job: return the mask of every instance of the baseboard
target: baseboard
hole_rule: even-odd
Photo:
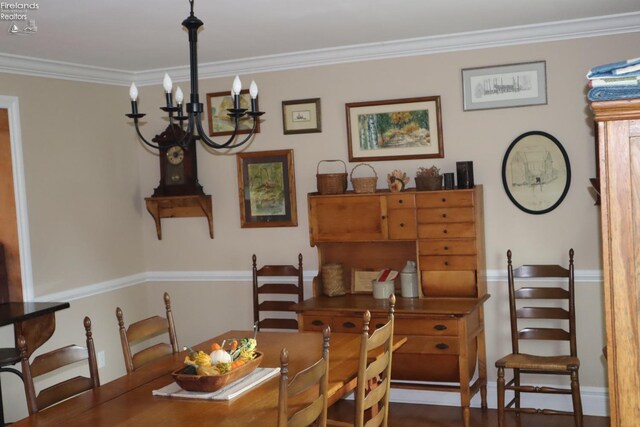
[[[459,393],[392,388],[390,398],[391,402],[401,403],[422,404],[448,406],[460,406],[460,398]],[[598,387],[581,387],[581,396],[584,415],[597,416],[609,416],[609,405],[607,389]],[[570,396],[560,395],[526,394],[522,398],[523,406],[537,408],[551,408],[566,411],[572,411],[572,404]],[[489,382],[487,386],[487,403],[489,408],[495,409],[497,405],[497,387],[495,382]],[[476,394],[472,399],[471,406],[478,409],[481,405],[480,395]],[[510,399],[509,394],[506,399]]]

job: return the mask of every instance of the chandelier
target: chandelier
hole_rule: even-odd
[[[227,109],[227,115],[234,121],[234,130],[226,142],[218,143],[208,137],[202,126],[203,105],[199,100],[198,86],[197,37],[198,28],[204,23],[194,15],[194,0],[189,0],[190,6],[190,14],[181,24],[187,29],[189,37],[191,102],[186,104],[186,116],[183,111],[183,103],[184,95],[179,86],[175,91],[175,106],[172,91],[172,82],[167,73],[164,77],[163,84],[167,105],[159,108],[167,113],[171,130],[175,135],[171,143],[162,145],[150,142],[144,138],[139,128],[139,119],[146,115],[138,112],[137,104],[138,90],[133,82],[130,88],[131,106],[132,112],[125,115],[133,120],[136,131],[140,139],[147,145],[155,149],[162,150],[178,145],[187,150],[194,140],[200,140],[208,146],[214,149],[228,149],[238,147],[247,142],[254,134],[260,117],[264,112],[257,111],[257,102],[258,88],[253,80],[250,86],[251,110],[240,107],[240,96],[242,85],[238,75],[234,79],[231,92],[233,100],[233,108]],[[235,142],[241,119],[249,116],[252,120],[251,130],[245,138]],[[179,125],[174,124],[177,120]]]

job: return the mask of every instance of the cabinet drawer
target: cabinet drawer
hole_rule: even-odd
[[[415,210],[411,209],[391,209],[388,213],[389,238],[396,240],[415,240],[417,236],[417,231]]]
[[[416,204],[418,208],[428,208],[451,207],[462,207],[473,206],[473,191],[465,191],[455,190],[457,191],[435,192],[430,192],[427,194],[416,194]]]
[[[330,326],[332,320],[331,316],[306,315],[305,315],[303,321],[303,327],[304,331],[323,331],[325,327]]]
[[[477,293],[477,284],[476,271],[421,271],[421,280],[423,295],[426,297],[476,297]]]
[[[420,256],[420,269],[429,271],[430,270],[475,270],[477,267],[477,260],[475,256],[459,255],[452,256]]]
[[[335,316],[332,320],[332,331],[337,332],[358,333],[362,333],[363,323],[362,316]],[[369,331],[370,335],[374,330],[387,323],[388,319],[385,317],[376,317],[371,319],[369,326]]]
[[[418,224],[418,238],[433,238],[437,239],[450,238],[475,238],[475,228],[474,223],[435,223],[433,224]]]
[[[418,223],[438,223],[461,222],[474,222],[474,209],[471,207],[465,207],[463,208],[446,208],[424,209],[418,209],[417,214],[417,219]]]
[[[458,323],[457,319],[450,318],[434,319],[420,319],[398,318],[396,316],[394,326],[394,332],[395,336],[408,335],[445,336],[456,336],[458,332]]]
[[[387,205],[388,209],[409,208],[415,208],[415,199],[413,194],[399,194],[397,195],[391,195],[387,196]]]
[[[434,337],[426,336],[410,336],[405,344],[400,347],[395,353],[402,354],[459,354],[459,339],[456,337],[438,336]]]
[[[419,255],[476,255],[476,243],[475,239],[460,239],[456,240],[442,239],[425,239],[419,241]]]

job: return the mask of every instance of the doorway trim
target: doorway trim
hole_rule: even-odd
[[[13,173],[14,191],[16,199],[16,212],[20,258],[20,265],[22,281],[22,285],[23,301],[28,302],[34,301],[34,294],[29,229],[27,205],[21,133],[18,97],[0,95],[0,108],[8,110],[8,115]]]

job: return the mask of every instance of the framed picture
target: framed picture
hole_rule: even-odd
[[[297,226],[297,215],[294,171],[293,150],[276,150],[270,151],[241,153],[237,154],[237,167],[242,228],[267,227],[278,227]]]
[[[444,158],[440,100],[439,96],[388,100],[382,101],[350,103],[346,104],[346,111],[349,157],[350,161],[365,161],[434,158]]]
[[[379,275],[380,271],[376,270],[364,270],[352,268],[351,293],[353,294],[366,293],[371,294],[373,291],[373,282]]]
[[[230,91],[225,92],[207,93],[207,103],[209,131],[209,136],[223,136],[232,134],[235,127],[234,120],[227,115],[227,110],[234,106]],[[253,125],[253,118],[246,116],[240,120],[238,134],[245,134],[249,133]],[[240,107],[249,110],[251,107],[251,98],[248,90],[242,90],[240,94]],[[256,125],[256,133],[260,133],[260,120]],[[256,98],[256,109],[258,109],[258,98]]]
[[[540,131],[531,131],[521,135],[514,140],[507,150],[502,163],[502,179],[505,190],[509,198],[519,209],[531,214],[543,214],[551,211],[559,206],[569,190],[571,178],[570,163],[566,152],[558,140],[550,134]]]
[[[290,134],[312,133],[321,132],[321,115],[320,98],[315,98],[311,99],[282,101],[283,128],[285,135]]]
[[[547,104],[546,71],[546,61],[533,62],[464,69],[462,70],[463,90],[463,111],[516,107]]]

